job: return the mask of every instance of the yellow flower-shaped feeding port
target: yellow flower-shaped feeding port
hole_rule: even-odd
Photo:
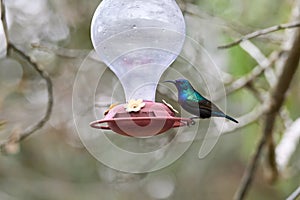
[[[119,104],[120,103],[115,103],[111,104],[109,108],[104,112],[104,116],[106,116],[112,108],[113,108]]]
[[[124,109],[125,108],[127,112],[137,112],[141,110],[145,105],[145,101],[144,103],[142,99],[138,99],[136,100],[132,99],[127,103],[129,104],[124,105]]]
[[[171,110],[175,113],[180,113],[175,109],[174,109],[172,105],[168,103],[163,99],[162,102]]]

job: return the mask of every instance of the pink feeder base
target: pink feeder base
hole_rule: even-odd
[[[127,112],[124,107],[124,104],[119,105],[111,109],[104,119],[94,121],[90,123],[91,127],[99,129],[110,130],[122,135],[134,137],[148,137],[160,134],[172,128],[190,125],[194,122],[188,118],[182,118],[176,117],[173,111],[169,107],[164,104],[150,101],[145,101],[145,106],[138,112]],[[102,126],[103,123],[107,123],[107,126]]]

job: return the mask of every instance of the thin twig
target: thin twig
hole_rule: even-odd
[[[272,52],[268,59],[263,52],[254,44],[250,41],[246,41],[242,43],[241,42],[240,46],[243,50],[257,62],[259,66],[263,67],[261,68],[266,68],[263,72],[266,78],[266,79],[271,87],[274,87],[275,83],[276,83],[277,77],[273,69],[273,68],[267,66],[272,66],[275,62],[276,61],[280,59],[282,55],[282,51],[278,52],[276,51]]]
[[[300,27],[300,22],[291,22],[293,23],[289,23],[277,25],[263,29],[250,33],[231,43],[224,45],[219,46],[218,48],[220,49],[224,49],[232,47],[237,45],[246,40],[248,40],[264,35],[277,31],[287,29],[293,28],[297,28]]]
[[[285,127],[285,129],[287,129],[291,126],[293,122],[289,116],[289,111],[284,106],[279,110],[280,117]],[[263,92],[258,90],[258,89],[253,86],[252,82],[245,86],[256,98],[260,103],[263,103],[265,99],[265,96]]]
[[[257,61],[258,65],[254,67],[252,71],[240,78],[232,82],[227,86],[226,85],[225,92],[226,96],[241,89],[249,86],[252,82],[263,74],[264,74],[269,77],[271,75],[267,75],[266,70],[269,70],[280,57],[281,53],[276,51],[274,52],[267,58],[260,52],[256,52],[255,55],[259,54],[259,56],[258,57],[253,55],[254,54],[250,52],[250,50],[245,47],[242,48],[253,58]],[[222,96],[224,95],[218,95],[213,99],[216,101],[224,97]],[[271,84],[271,82],[268,77],[267,81]]]
[[[41,77],[41,78],[45,80],[47,86],[48,98],[47,107],[46,112],[43,118],[36,124],[19,134],[19,136],[18,140],[13,142],[19,142],[23,140],[38,130],[42,128],[49,119],[51,115],[53,104],[53,85],[50,77],[48,73],[45,71],[35,62],[28,56],[14,45],[9,43],[8,48],[9,49],[11,49],[17,53],[32,66],[35,70]],[[0,143],[0,148],[2,151],[4,147],[5,149],[5,145],[9,143],[10,141],[9,139]]]
[[[240,200],[244,199],[245,196],[248,189],[249,188],[255,173],[258,166],[260,156],[263,150],[263,148],[266,142],[266,137],[267,136],[263,135],[260,140],[256,148],[255,148],[256,150],[245,172],[241,182],[240,187],[234,197],[235,200]]]
[[[262,105],[261,107],[260,105],[256,107],[253,110],[246,114],[240,117],[236,118],[239,122],[240,123],[236,126],[232,126],[231,122],[228,122],[224,124],[222,135],[228,134],[233,132],[237,130],[247,126],[258,121],[263,113]]]
[[[279,56],[280,55],[276,52],[275,52],[270,55],[269,61],[267,64],[263,65],[260,64],[253,69],[250,73],[235,81],[226,88],[226,93],[227,95],[232,93],[242,88],[243,88],[249,84],[265,72],[265,70],[271,67],[278,58]]]
[[[247,85],[246,86],[246,87],[253,95],[260,103],[263,103],[265,99],[265,94],[259,90],[255,87],[254,86],[252,82]]]
[[[17,143],[23,140],[38,130],[42,128],[49,119],[51,115],[53,104],[53,85],[50,77],[48,73],[45,71],[34,61],[27,55],[13,44],[9,42],[9,38],[7,34],[6,36],[7,42],[7,49],[8,53],[11,49],[12,50],[18,54],[27,62],[28,62],[41,77],[41,78],[45,80],[47,86],[48,98],[47,107],[46,112],[43,118],[36,124],[29,128],[23,132],[19,133],[19,134],[18,138],[11,141],[10,137],[5,141],[0,142],[0,150],[5,150],[5,146],[13,142],[13,143]],[[3,25],[5,29],[6,33],[8,33],[7,26],[7,22],[4,14],[1,17]],[[2,1],[1,2],[2,14],[5,13],[5,7]]]
[[[205,10],[200,9],[199,6],[196,5],[189,2],[183,2],[181,7],[182,11],[185,15],[187,14],[191,16],[196,17],[200,19],[207,19],[211,22],[218,26],[221,26],[227,29],[231,32],[234,32],[235,36],[238,32],[238,35],[245,34],[250,31],[253,30],[248,27],[250,26],[245,26],[241,24],[232,21],[226,20],[224,20],[224,19],[214,15],[215,14],[210,13]]]
[[[98,62],[103,62],[94,50],[87,50],[89,49],[84,50],[72,49],[68,49],[61,47],[48,43],[43,42],[41,43],[35,43],[31,44],[32,47],[38,49],[38,50],[47,52],[55,54],[57,56],[64,58],[72,59],[76,58],[76,59],[80,58],[84,58],[87,57]]]
[[[32,43],[31,46],[39,50],[53,53],[58,56],[66,58],[74,58],[85,57],[92,51],[90,50],[86,50],[68,49],[64,48],[53,45],[53,44],[43,42],[41,43]]]
[[[300,186],[286,199],[287,200],[296,200],[298,196],[299,198],[300,195]]]
[[[9,47],[10,47],[16,52],[24,58],[38,73],[41,77],[41,78],[45,80],[47,87],[48,96],[48,100],[46,112],[43,118],[34,126],[25,132],[21,134],[21,136],[20,140],[22,140],[24,139],[34,132],[43,127],[45,123],[49,120],[52,111],[53,103],[53,85],[50,77],[48,73],[45,71],[35,62],[28,56],[25,54],[20,50],[13,45],[10,44]]]

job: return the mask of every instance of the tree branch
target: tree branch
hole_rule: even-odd
[[[282,52],[276,53],[278,52],[274,52],[271,54],[274,58],[276,58],[271,61],[261,52],[259,48],[256,47],[253,43],[249,41],[245,41],[245,42],[240,44],[240,45],[252,58],[256,60],[259,65],[263,67],[266,67],[272,63],[272,65],[281,58],[282,59],[283,59]],[[275,145],[273,140],[273,136],[270,136],[268,142],[268,165],[271,172],[271,176],[268,177],[270,182],[274,182],[278,176],[278,172],[276,162],[275,149]],[[263,71],[267,80],[272,89],[273,87],[274,89],[277,79],[277,78],[275,74],[274,69],[270,68],[267,69]],[[288,112],[284,108],[279,110],[281,119],[284,121],[284,124],[288,124],[287,116],[284,115]],[[265,103],[265,98],[260,98],[263,96],[257,91],[255,91],[255,95],[259,99],[261,103]],[[253,92],[254,87],[251,89],[249,84],[246,86]]]
[[[265,144],[266,137],[263,135],[257,145],[256,150],[245,172],[243,177],[239,188],[234,197],[235,200],[240,200],[244,199],[245,196],[247,191],[251,184],[254,177],[260,156],[263,150],[263,148]]]
[[[90,59],[103,63],[103,61],[102,61],[94,50],[87,50],[89,49],[84,50],[72,49],[68,49],[61,47],[48,43],[43,42],[41,43],[34,43],[30,46],[39,50],[52,53],[59,57],[71,59],[77,58],[84,58],[88,56]]]
[[[90,50],[86,50],[68,49],[64,48],[53,45],[53,44],[43,42],[41,43],[32,43],[31,46],[39,50],[53,53],[58,56],[66,58],[74,58],[85,57],[92,51]]]
[[[3,27],[5,37],[7,41],[8,44],[8,29],[6,21],[6,11],[5,6],[3,2],[3,0],[0,0],[1,6],[1,19]]]
[[[248,43],[241,46],[258,64],[256,67],[254,67],[252,71],[240,78],[236,80],[231,82],[225,89],[225,93],[228,97],[228,95],[252,84],[253,81],[257,78],[263,74],[265,75],[268,81],[271,86],[274,85],[275,75],[272,68],[271,68],[274,64],[281,56],[281,52],[277,52],[277,51],[272,52],[268,58],[253,44],[249,41]],[[213,99],[216,101],[224,97],[220,95],[218,95]]]
[[[43,118],[35,125],[29,128],[23,132],[19,133],[18,139],[11,140],[10,138],[0,143],[0,149],[5,152],[5,147],[12,142],[14,143],[18,143],[26,138],[38,130],[42,128],[49,119],[51,115],[53,104],[53,85],[50,77],[48,73],[45,71],[35,62],[28,56],[23,52],[17,48],[17,47],[10,43],[8,45],[8,49],[11,49],[17,53],[32,66],[35,70],[41,77],[41,78],[45,80],[47,86],[48,98],[47,107],[46,112]]]
[[[222,136],[223,135],[228,134],[232,132],[247,126],[255,122],[260,118],[263,113],[263,111],[262,106],[258,106],[253,109],[253,110],[246,114],[242,116],[237,118],[237,119],[239,122],[240,123],[236,126],[232,126],[231,122],[226,122],[223,128]]]
[[[257,147],[257,149],[253,157],[253,158],[249,164],[243,177],[242,182],[235,196],[235,199],[243,199],[251,185],[253,177],[254,177],[258,163],[260,157],[264,146],[268,143],[272,142],[273,138],[272,138],[276,115],[279,111],[284,101],[286,93],[294,76],[299,64],[300,54],[300,33],[298,30],[294,39],[292,47],[284,64],[278,80],[271,92],[269,100],[265,104],[266,108],[265,113],[265,121],[264,125],[263,134]]]
[[[300,141],[300,118],[296,119],[285,132],[283,135],[283,137],[278,145],[277,144],[276,151],[276,162],[278,166],[279,171],[283,171],[287,168],[288,164]]]
[[[257,46],[250,41],[246,41],[242,43],[241,42],[240,46],[243,50],[251,56],[258,64],[262,68],[266,68],[263,72],[268,82],[271,87],[275,87],[274,86],[277,80],[277,77],[273,69],[273,68],[267,66],[273,66],[275,62],[281,58],[282,56],[282,51],[276,52],[277,51],[272,52],[268,59]]]
[[[264,64],[258,63],[258,66],[257,66],[248,74],[230,84],[230,86],[226,87],[226,93],[227,95],[232,93],[240,89],[245,87],[250,84],[257,78],[265,72],[268,68],[272,67],[272,66],[277,59],[278,59],[280,54],[277,52],[275,52],[270,55],[270,60],[268,63]]]
[[[230,48],[239,44],[244,41],[248,40],[264,35],[277,31],[287,29],[293,28],[297,28],[300,27],[300,22],[291,22],[293,23],[289,23],[277,25],[263,29],[250,33],[231,43],[224,45],[222,45],[217,48],[222,49]]]
[[[6,35],[7,45],[7,49],[8,53],[11,49],[12,50],[18,54],[27,62],[28,62],[41,77],[46,83],[47,87],[48,97],[47,107],[46,112],[43,118],[35,125],[34,125],[23,132],[19,133],[18,132],[18,136],[14,136],[12,138],[11,136],[5,141],[0,142],[0,150],[5,152],[7,146],[12,144],[16,144],[23,140],[38,130],[42,128],[49,119],[51,115],[53,104],[53,85],[50,77],[48,73],[41,68],[41,66],[40,66],[27,55],[13,44],[11,43],[10,43],[8,35]],[[5,16],[5,14],[3,15],[5,12],[5,7],[2,1],[0,1],[2,10],[2,14],[1,19],[2,19],[3,27],[5,28],[5,32],[8,33],[7,26],[7,22]]]
[[[298,196],[299,198],[300,195],[300,186],[286,199],[287,200],[296,200]]]

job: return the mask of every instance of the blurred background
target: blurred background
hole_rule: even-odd
[[[201,140],[196,140],[184,155],[170,166],[152,173],[132,174],[116,171],[100,163],[82,145],[75,128],[72,111],[72,98],[73,84],[78,70],[85,56],[93,49],[90,38],[90,24],[94,12],[101,1],[59,0],[5,0],[9,41],[19,47],[30,56],[48,72],[53,82],[54,105],[50,119],[43,128],[27,139],[21,142],[20,147],[14,147],[7,154],[0,154],[0,200],[49,200],[114,199],[118,200],[153,199],[205,199],[232,199],[239,185],[245,169],[262,133],[262,124],[259,117],[236,130],[228,130],[228,134],[222,135],[212,152],[203,160],[198,159],[198,153]],[[287,23],[293,19],[293,9],[297,7],[297,1],[289,0],[256,0],[250,1],[228,0],[182,0],[177,2],[184,13],[187,29],[187,35],[204,45],[223,74],[224,85],[228,86],[249,73],[258,65],[257,61],[246,48],[239,46],[221,51],[218,46],[253,31],[278,24]],[[48,101],[46,83],[32,67],[15,53],[6,52],[6,44],[3,29],[0,28],[0,139],[3,140],[13,133],[21,132],[43,117]],[[267,167],[261,164],[247,199],[283,199],[290,195],[300,184],[300,161],[299,156],[300,148],[296,146],[290,154],[290,158],[282,170],[277,181],[271,183]],[[300,74],[296,73],[284,106],[287,117],[278,119],[274,136],[276,143],[280,143],[289,126],[299,118],[300,108],[298,104],[300,100],[299,86]],[[246,87],[235,91],[227,96],[227,111],[237,117],[246,115],[262,103],[250,89]],[[253,40],[253,45],[267,57],[273,52],[284,48],[284,43],[289,40],[287,31],[280,31]],[[252,83],[260,93],[268,92],[269,79],[261,75]],[[191,47],[182,51],[188,57],[197,61],[197,53]],[[116,82],[117,80],[114,74],[108,70],[107,79]],[[177,60],[171,67],[175,69],[180,68],[181,61]],[[197,82],[197,77],[185,70],[191,79]],[[163,88],[158,88],[158,97],[164,93]],[[299,136],[294,139],[293,145],[299,141]],[[32,44],[42,44],[33,49]]]

